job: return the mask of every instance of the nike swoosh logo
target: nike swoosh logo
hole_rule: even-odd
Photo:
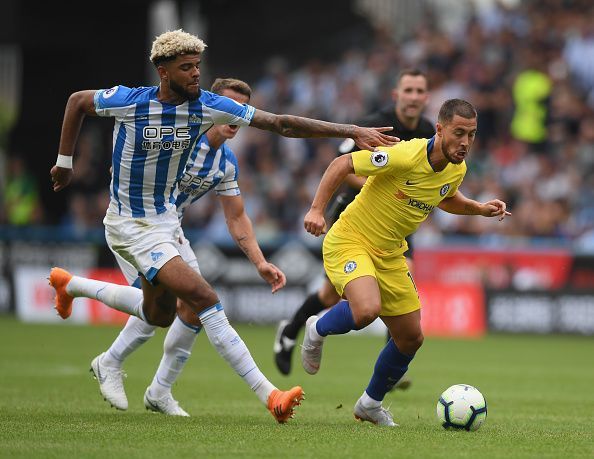
[[[407,180],[406,183],[406,185],[414,185],[417,183],[414,183],[409,180]]]
[[[158,405],[157,405],[147,397],[146,400],[151,407],[156,411],[160,411],[160,409]]]
[[[105,381],[105,376],[101,375],[100,366],[100,365],[98,361],[97,370],[97,378],[102,385]]]

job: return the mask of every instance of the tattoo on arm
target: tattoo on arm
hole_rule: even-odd
[[[354,133],[354,125],[347,125],[290,115],[278,115],[258,110],[254,116],[251,125],[255,127],[272,131],[277,133],[286,137],[351,137]]]
[[[262,253],[254,236],[251,237],[247,234],[237,235],[236,242],[237,244],[249,260],[256,266],[263,261],[265,261]]]
[[[248,239],[247,235],[242,235],[237,237],[236,242],[240,248],[248,258],[248,259],[252,260],[250,251],[249,246],[247,243]]]

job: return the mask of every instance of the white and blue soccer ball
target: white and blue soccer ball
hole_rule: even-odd
[[[464,384],[457,384],[450,387],[443,392],[438,401],[436,410],[439,421],[444,428],[463,429],[469,431],[475,431],[482,425],[486,418],[487,414],[487,404],[485,398],[479,390],[472,386]]]

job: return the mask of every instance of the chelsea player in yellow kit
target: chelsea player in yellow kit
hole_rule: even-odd
[[[385,395],[403,375],[423,341],[421,325],[420,303],[414,282],[403,255],[407,248],[405,237],[413,233],[436,206],[452,214],[477,215],[504,218],[508,213],[504,202],[497,199],[481,203],[465,197],[458,189],[466,172],[465,160],[473,143],[477,129],[477,112],[471,104],[461,99],[445,101],[440,110],[435,135],[432,139],[416,139],[372,152],[364,150],[339,157],[331,163],[322,178],[311,207],[304,220],[305,230],[318,237],[325,232],[324,210],[332,194],[349,173],[370,177],[356,198],[346,209],[325,237],[323,245],[324,268],[337,291],[347,301],[341,301],[321,318],[313,316],[308,319],[302,348],[302,364],[307,373],[314,374],[319,370],[324,338],[329,335],[342,334],[363,328],[380,316],[393,336],[378,356],[370,383],[353,408],[356,419],[388,426],[395,426],[391,413],[382,407],[381,403]]]

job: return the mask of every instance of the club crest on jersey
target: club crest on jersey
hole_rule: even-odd
[[[357,263],[354,261],[349,261],[345,264],[344,268],[344,272],[347,274],[348,274],[354,271],[357,267]]]
[[[385,166],[388,162],[388,153],[381,151],[377,151],[372,153],[371,158],[371,162],[374,166],[378,167],[382,167]]]
[[[442,196],[442,197],[446,195],[450,189],[450,185],[449,184],[445,184],[445,185],[441,187],[440,192],[440,196]]]
[[[111,97],[118,91],[119,87],[119,85],[118,85],[111,88],[104,91],[103,91],[102,95],[104,99],[107,99]]]

